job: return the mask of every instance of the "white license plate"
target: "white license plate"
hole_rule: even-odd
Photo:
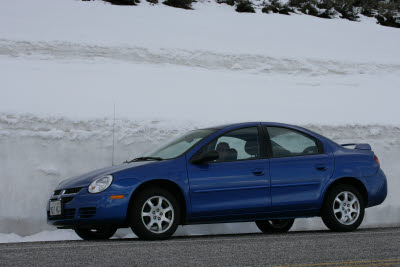
[[[61,215],[62,213],[62,208],[61,201],[59,200],[55,201],[51,201],[50,204],[49,208],[50,210],[50,216],[54,216]]]

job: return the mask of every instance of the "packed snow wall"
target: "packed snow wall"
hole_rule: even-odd
[[[111,165],[113,120],[105,118],[86,120],[75,120],[59,117],[42,117],[26,114],[13,114],[1,113],[0,121],[0,233],[15,233],[21,235],[28,235],[52,228],[46,224],[45,205],[53,190],[61,180],[98,168]],[[400,165],[397,161],[400,157],[400,127],[380,125],[338,125],[334,126],[318,125],[302,125],[340,142],[369,142],[381,161],[382,167],[387,175],[389,184],[389,194],[384,204],[367,210],[363,226],[386,226],[400,223],[400,197],[396,192],[400,185]],[[207,126],[207,123],[139,120],[117,119],[115,125],[115,162],[120,163],[127,159],[140,155],[168,138],[191,129]],[[255,231],[254,224],[231,224],[227,226],[215,225],[185,227],[184,234]],[[319,219],[304,219],[296,223],[296,229],[320,229],[324,227]]]

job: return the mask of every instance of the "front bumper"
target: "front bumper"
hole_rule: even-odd
[[[124,226],[126,223],[127,212],[131,196],[138,183],[135,179],[134,185],[125,186],[121,186],[121,183],[115,182],[107,189],[101,193],[93,194],[88,193],[87,187],[83,187],[78,193],[72,194],[53,195],[49,200],[47,204],[47,220],[48,224],[62,228],[73,228],[77,226],[88,226],[107,225]],[[53,200],[61,200],[62,206],[62,215],[56,216],[50,216],[49,207],[49,203]],[[114,195],[124,195],[123,199],[110,199]]]

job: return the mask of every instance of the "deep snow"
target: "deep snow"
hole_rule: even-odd
[[[295,15],[289,16],[263,13],[249,14],[238,13],[230,6],[217,4],[213,1],[200,1],[194,5],[195,10],[189,11],[161,5],[151,6],[145,0],[138,6],[113,6],[101,1],[86,2],[75,0],[5,0],[0,2],[0,35],[2,39],[11,40],[52,42],[53,41],[63,41],[104,46],[133,46],[151,49],[171,49],[204,50],[220,53],[243,54],[260,54],[283,58],[313,58],[340,61],[393,63],[398,64],[398,45],[400,41],[398,29],[377,25],[375,18],[361,23],[352,22],[342,19],[322,19],[305,15]]]
[[[6,0],[0,2],[0,57],[1,83],[0,112],[30,112],[43,115],[51,114],[76,118],[90,118],[110,116],[115,101],[119,117],[138,119],[171,119],[202,120],[206,118],[235,121],[256,120],[271,120],[298,123],[373,123],[400,124],[400,117],[391,115],[400,112],[397,102],[400,66],[400,36],[397,29],[377,25],[367,19],[359,23],[338,19],[327,20],[305,15],[241,14],[234,11],[230,6],[204,1],[195,4],[195,10],[187,11],[162,5],[150,6],[145,0],[138,6],[113,6],[101,1],[49,0]]]
[[[400,77],[398,71],[385,73],[337,75],[279,74],[256,74],[243,71],[220,70],[159,64],[134,64],[123,62],[97,60],[64,62],[56,60],[6,57],[0,59],[2,89],[0,100],[0,111],[10,112],[32,112],[43,115],[49,114],[79,118],[111,117],[113,112],[113,103],[116,103],[117,116],[125,118],[140,119],[206,120],[253,121],[278,121],[294,123],[363,123],[400,124],[400,117],[393,114],[400,114],[400,107],[397,103],[400,95],[398,88]]]
[[[29,235],[52,229],[45,223],[45,209],[46,203],[55,186],[63,179],[111,164],[112,119],[75,120],[59,117],[41,117],[25,114],[18,115],[2,113],[0,117],[0,161],[4,167],[0,168],[0,229],[0,233],[15,233],[21,235]],[[382,162],[382,167],[389,178],[389,195],[384,204],[367,210],[363,226],[383,226],[400,224],[400,198],[396,193],[400,183],[397,177],[400,172],[400,167],[397,161],[400,153],[400,127],[377,125],[346,125],[338,126],[316,125],[303,125],[341,143],[356,142],[369,142]],[[186,121],[175,122],[163,120],[157,121],[118,119],[116,123],[116,163],[142,154],[164,140],[193,128],[208,126],[211,124]],[[237,224],[210,226],[186,226],[180,229],[177,234],[196,234],[242,232],[256,231],[255,224]],[[294,229],[325,229],[319,218],[314,219],[302,219],[297,222]],[[47,234],[36,235],[23,239],[13,235],[0,235],[0,243],[11,240],[18,241],[46,240]],[[69,239],[73,236],[70,231],[61,231],[59,237],[51,231],[48,239],[61,238]],[[120,231],[119,237],[132,237],[128,230]]]
[[[151,8],[145,0],[137,7],[117,7],[98,1],[85,2],[69,0],[5,0],[0,3],[0,242],[69,239],[77,238],[71,231],[53,231],[45,222],[45,204],[53,189],[60,180],[111,164],[111,139],[113,103],[116,103],[116,162],[140,155],[167,138],[194,128],[229,122],[250,121],[278,121],[303,125],[340,142],[369,142],[378,155],[389,180],[389,196],[383,205],[367,210],[364,226],[400,224],[400,199],[398,195],[400,168],[397,161],[400,157],[400,108],[398,104],[400,77],[400,37],[398,29],[382,27],[367,19],[360,23],[337,19],[326,20],[304,15],[238,14],[230,7],[209,2],[199,2],[191,12],[160,5]],[[178,234],[197,234],[258,231],[253,224],[236,224],[207,226],[189,226],[179,229]],[[296,222],[295,229],[324,229],[319,219],[303,219]],[[118,232],[118,237],[133,237],[127,230]]]

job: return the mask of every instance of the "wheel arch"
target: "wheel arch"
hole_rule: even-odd
[[[147,188],[158,187],[162,188],[168,191],[172,194],[177,197],[177,200],[180,206],[181,214],[181,221],[180,223],[181,225],[186,223],[186,219],[187,209],[185,198],[182,190],[179,185],[174,182],[170,180],[164,179],[154,179],[145,182],[139,185],[133,192],[130,197],[129,203],[128,206],[127,214],[129,214],[130,209],[131,211],[131,206],[134,200],[135,196]],[[128,218],[130,216],[129,215],[126,217]]]
[[[329,191],[331,190],[336,186],[340,184],[343,185],[350,185],[356,188],[360,193],[362,195],[365,206],[369,205],[368,204],[368,192],[363,182],[356,178],[352,177],[344,177],[336,179],[327,187],[327,188],[324,193],[322,203],[324,203]]]

